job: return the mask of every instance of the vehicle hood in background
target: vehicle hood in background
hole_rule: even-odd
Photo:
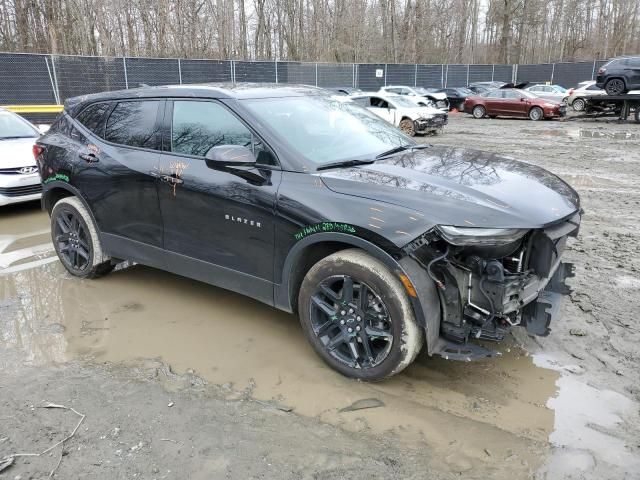
[[[538,228],[569,216],[579,209],[579,196],[569,185],[556,176],[539,167],[499,155],[475,150],[442,146],[434,146],[429,148],[409,152],[359,167],[332,170],[319,174],[324,183],[335,192],[393,204],[409,208],[419,213],[414,220],[424,222],[424,232],[436,224],[472,227],[515,228]]]
[[[35,166],[36,164],[33,154],[32,148],[38,137],[33,137],[31,138],[24,138],[4,140],[0,140],[0,169],[29,166]]]

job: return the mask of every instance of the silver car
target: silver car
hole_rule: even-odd
[[[0,108],[0,206],[39,199],[41,196],[42,188],[37,166],[33,154],[33,148],[35,141],[40,135],[40,131],[32,124],[18,115],[7,110]]]
[[[538,97],[554,102],[561,103],[567,103],[568,94],[568,90],[563,87],[559,85],[534,85],[524,89],[525,90],[530,92]]]

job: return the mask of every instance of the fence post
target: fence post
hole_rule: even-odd
[[[44,57],[49,76],[52,89],[52,91],[56,104],[59,104],[59,101],[54,80],[52,74],[51,69],[49,65],[49,61],[47,57],[50,57],[50,55],[45,55]]]
[[[182,76],[181,65],[181,61],[179,57],[178,60],[178,64],[179,82],[181,86],[182,84]]]
[[[123,57],[123,66],[124,70],[125,88],[129,90],[128,77],[126,61],[126,57]]]
[[[317,88],[318,84],[318,64],[316,61],[315,66],[315,85]]]
[[[357,88],[357,67],[355,63],[353,63],[352,66],[352,79],[353,83],[352,86],[353,88]]]
[[[414,87],[417,87],[417,78],[418,64],[415,64],[414,81]]]
[[[551,82],[549,83],[553,84],[555,82],[553,82],[555,70],[555,65],[557,64],[553,63],[552,66],[551,78]]]
[[[229,61],[230,70],[231,82],[234,83],[235,83],[235,70],[234,61],[232,60]]]
[[[60,104],[60,99],[59,88],[57,79],[57,75],[55,67],[55,60],[53,55],[51,55],[51,62],[52,66],[53,78],[55,86],[55,95],[57,104]]]
[[[446,67],[446,72],[444,78],[444,83],[443,88],[447,88],[448,78],[448,70],[449,64],[447,64]]]
[[[275,60],[275,82],[277,85],[278,81],[278,62],[279,61]]]
[[[492,83],[494,81],[495,69],[495,64],[492,64],[492,74],[491,79]]]
[[[470,68],[470,64],[467,64],[467,69],[466,84],[468,87],[469,83]]]
[[[518,79],[518,64],[513,64],[512,67],[512,83],[516,84]]]
[[[591,80],[593,81],[595,79],[596,65],[597,61],[595,60],[594,59],[592,71],[592,75]]]
[[[387,86],[387,72],[388,64],[385,64],[384,73],[384,85]]]

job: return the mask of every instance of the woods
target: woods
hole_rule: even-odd
[[[0,0],[0,51],[117,56],[131,56],[345,62],[430,63],[533,63],[601,59],[640,52],[640,2],[636,0],[214,0]]]

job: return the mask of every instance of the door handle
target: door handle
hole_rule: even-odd
[[[99,161],[98,157],[94,154],[90,152],[88,153],[80,153],[78,157],[88,163],[94,163],[99,162]]]

